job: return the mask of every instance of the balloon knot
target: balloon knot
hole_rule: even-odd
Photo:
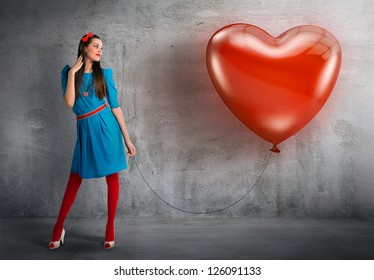
[[[280,151],[277,146],[276,144],[273,144],[273,145],[272,149],[269,150],[275,153],[280,153]]]

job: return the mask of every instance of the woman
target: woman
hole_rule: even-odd
[[[49,249],[58,249],[64,242],[65,231],[63,224],[75,198],[83,179],[106,177],[108,188],[108,216],[105,234],[104,248],[109,249],[115,247],[115,236],[114,223],[119,193],[119,183],[118,172],[127,168],[127,165],[122,137],[123,136],[129,155],[134,157],[136,150],[128,135],[122,111],[118,104],[116,87],[112,75],[111,68],[103,69],[100,65],[100,60],[102,53],[102,41],[98,36],[90,32],[81,38],[78,49],[78,58],[73,66],[66,65],[63,69],[61,78],[63,95],[67,106],[71,107],[73,111],[77,116],[77,135],[70,175],[58,217],[53,230],[52,240],[49,244]],[[106,99],[111,109],[106,105]]]

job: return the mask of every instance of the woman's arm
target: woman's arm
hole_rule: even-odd
[[[126,146],[128,150],[128,152],[130,156],[134,156],[136,154],[136,150],[135,147],[131,141],[126,127],[124,118],[123,113],[120,107],[116,107],[118,108],[113,108],[112,111],[118,122],[123,136],[124,137]]]
[[[64,97],[65,102],[68,107],[73,107],[75,102],[75,73],[82,67],[83,63],[83,56],[81,55],[74,64],[69,71],[68,74],[67,84]]]
[[[72,107],[74,106],[75,100],[75,73],[71,70],[69,70],[68,75],[67,84],[65,93],[64,98],[66,105],[71,108]]]

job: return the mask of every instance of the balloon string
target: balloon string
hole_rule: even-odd
[[[280,151],[278,147],[277,148],[277,144],[273,144],[273,145],[272,149],[269,150],[275,153],[280,153]]]
[[[255,182],[251,188],[240,198],[234,202],[225,207],[214,210],[201,212],[186,210],[174,206],[165,200],[159,195],[157,193],[150,185],[142,173],[134,156],[132,158],[143,180],[148,187],[158,199],[159,199],[163,202],[170,207],[174,209],[185,213],[194,214],[210,214],[219,212],[227,209],[232,207],[238,203],[248,195],[254,188],[262,177],[269,163],[271,156],[272,153],[269,153],[269,155],[265,165],[263,169]]]

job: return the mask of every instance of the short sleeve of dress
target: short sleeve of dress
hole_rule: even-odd
[[[103,69],[103,72],[106,85],[106,97],[110,106],[112,109],[115,108],[119,107],[119,105],[117,97],[117,91],[115,83],[114,84],[112,69],[110,68],[106,68],[108,69]]]
[[[63,69],[62,68],[61,77],[61,83],[63,95],[65,95],[66,88],[67,84],[68,73],[70,69],[70,66],[69,65],[65,65]]]

